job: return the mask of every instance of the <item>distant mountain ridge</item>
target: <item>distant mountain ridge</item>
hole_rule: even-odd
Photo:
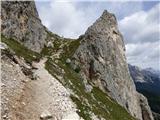
[[[137,91],[138,91],[147,97],[148,100],[152,110],[155,112],[159,113],[160,115],[160,75],[159,71],[152,69],[154,68],[140,69],[139,67],[135,66],[129,64],[129,69],[131,76],[133,79],[135,83]]]
[[[152,92],[158,95],[160,95],[160,76],[159,71],[157,71],[152,68],[142,69],[136,66],[130,65],[129,63],[129,70],[132,77],[134,81],[137,86],[137,89],[143,89],[150,90],[150,92]],[[140,85],[143,84],[143,86]]]

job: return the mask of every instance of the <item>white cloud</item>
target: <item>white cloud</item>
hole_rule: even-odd
[[[51,1],[47,8],[42,7],[38,7],[39,14],[41,19],[42,19],[42,23],[53,32],[54,32],[60,35],[67,37],[73,38],[77,38],[79,35],[84,34],[88,26],[92,24],[95,17],[94,16],[93,18],[94,14],[90,14],[90,11],[87,11],[87,13],[83,10],[81,10],[77,9],[75,3],[67,2],[61,2]],[[90,17],[87,16],[91,15],[90,16]]]
[[[160,43],[158,40],[157,42],[151,43],[136,44],[132,43],[133,44],[127,44],[126,47],[127,55],[127,59],[130,64],[139,66],[143,68],[151,67],[156,69],[160,69]]]
[[[53,32],[58,33],[56,34],[62,35],[66,37],[76,38],[80,35],[84,33],[89,26],[101,15],[104,9],[106,9],[110,12],[115,13],[115,15],[119,18],[129,15],[142,9],[142,4],[140,1],[137,5],[136,1],[131,4],[130,2],[117,2],[119,3],[111,2],[106,2],[105,0],[102,2],[96,2],[98,1],[90,2],[72,2],[66,1],[66,2],[62,0],[63,1],[52,0],[54,1],[43,2],[39,2],[37,1],[36,3],[40,17],[42,20],[43,24]]]
[[[135,65],[139,66],[143,68],[150,67],[152,67],[156,69],[160,69],[160,26],[159,20],[160,20],[159,16],[160,14],[160,4],[158,4],[151,9],[152,10],[146,11],[140,11],[130,16],[128,16],[123,19],[119,22],[121,31],[123,32],[126,45],[127,58],[129,63]]]
[[[158,4],[149,11],[140,11],[130,16],[128,16],[123,19],[119,22],[120,28],[124,36],[125,42],[128,43],[135,43],[152,42],[159,41],[159,37],[160,31],[159,32],[160,22],[159,24],[160,17],[159,19],[160,11],[160,4]]]

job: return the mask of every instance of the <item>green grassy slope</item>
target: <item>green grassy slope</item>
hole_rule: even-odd
[[[91,120],[92,118],[91,112],[92,113],[93,113],[99,118],[103,118],[107,120],[135,120],[127,111],[116,102],[108,96],[98,88],[93,86],[93,88],[91,92],[87,92],[85,91],[85,87],[81,77],[79,73],[71,68],[70,65],[66,64],[66,59],[71,57],[80,44],[80,40],[67,39],[63,39],[56,35],[49,32],[48,33],[48,40],[51,36],[52,37],[54,38],[53,43],[54,47],[46,47],[42,50],[41,54],[36,53],[28,49],[18,42],[12,39],[8,39],[2,35],[1,34],[2,42],[3,42],[7,44],[15,53],[18,57],[19,56],[23,57],[26,61],[31,62],[35,60],[39,60],[42,57],[47,57],[48,59],[45,66],[49,73],[59,80],[64,86],[72,91],[71,98],[75,103],[76,104],[78,109],[77,113],[86,120]],[[59,50],[63,50],[62,51],[59,56],[59,58],[53,57]]]
[[[27,49],[26,47],[15,40],[11,38],[8,38],[1,34],[1,41],[8,45],[10,49],[12,49],[18,57],[19,56],[20,56],[24,58],[27,62],[31,63],[33,61],[39,61],[39,60],[41,57],[41,55],[37,53],[32,51],[32,50]]]
[[[52,58],[51,55],[46,63],[46,68],[49,72],[51,74],[59,80],[65,87],[70,89],[73,93],[71,95],[71,99],[75,102],[77,106],[80,111],[77,111],[81,117],[82,116],[85,120],[91,120],[91,112],[95,114],[98,118],[103,118],[107,120],[134,120],[134,118],[122,107],[115,101],[108,96],[98,88],[93,86],[93,88],[91,92],[89,93],[85,91],[85,87],[83,83],[82,79],[77,71],[73,70],[70,66],[70,65],[65,62],[67,58],[73,59],[72,58],[72,56],[80,44],[80,40],[71,40],[67,39],[67,40],[64,39],[62,44],[64,44],[64,46],[60,48],[52,48],[52,51],[54,51],[58,49],[62,49],[63,52],[60,54],[60,58]],[[59,79],[59,76],[63,76],[63,79]],[[58,43],[61,41],[59,40],[55,41],[53,41]],[[62,72],[63,70],[63,74]]]
[[[51,74],[58,79],[58,76],[63,74],[55,67],[55,64],[63,70],[64,70],[63,79],[64,80],[59,79],[62,84],[73,91],[73,95],[71,95],[72,100],[76,103],[77,107],[81,110],[77,112],[86,120],[90,120],[91,118],[90,111],[91,111],[100,118],[102,117],[106,119],[107,120],[134,120],[134,118],[130,116],[130,114],[123,108],[112,99],[104,93],[98,88],[94,86],[90,94],[85,91],[85,89],[84,85],[78,73],[73,70],[67,65],[61,61],[59,59],[58,63],[56,63],[52,60],[51,59],[46,62],[46,68],[50,73]]]

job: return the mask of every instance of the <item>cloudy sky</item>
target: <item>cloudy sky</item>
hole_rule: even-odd
[[[46,0],[48,1],[42,0],[44,1],[36,1],[36,5],[42,22],[47,28],[53,32],[65,37],[74,38],[78,38],[79,35],[83,34],[86,30],[102,13],[105,9],[115,14],[117,18],[118,22],[119,28],[123,35],[126,47],[126,52],[128,63],[139,66],[143,68],[152,67],[160,70],[160,29],[159,31],[160,25],[160,2],[156,1],[149,2],[145,1],[137,2],[127,2],[129,1],[121,2],[113,2],[102,0],[98,2],[93,0],[82,0],[78,1],[72,0]]]

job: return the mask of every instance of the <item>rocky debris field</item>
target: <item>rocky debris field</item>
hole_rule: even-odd
[[[29,120],[40,120],[38,119],[47,120],[57,120],[70,119],[74,119],[79,120],[80,118],[78,114],[76,112],[76,108],[75,104],[71,101],[70,96],[69,98],[70,94],[67,90],[61,83],[48,73],[48,72],[44,67],[45,59],[42,60],[38,63],[34,62],[33,67],[37,69],[33,69],[33,74],[36,78],[35,80],[31,80],[26,76],[24,74],[21,70],[21,67],[17,64],[10,60],[6,55],[2,55],[2,85],[1,83],[2,91],[2,119],[5,120]]]

